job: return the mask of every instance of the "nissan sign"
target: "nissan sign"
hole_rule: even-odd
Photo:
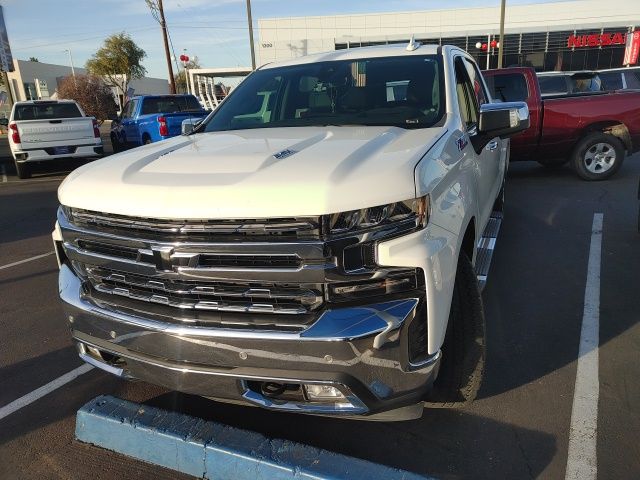
[[[625,45],[626,39],[626,32],[618,32],[614,33],[593,34],[581,35],[572,35],[567,38],[567,48],[584,47],[595,47],[615,45]]]

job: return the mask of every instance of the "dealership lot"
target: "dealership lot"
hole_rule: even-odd
[[[597,478],[640,478],[640,449],[636,439],[640,426],[640,398],[638,350],[640,343],[640,298],[637,294],[637,274],[640,270],[640,237],[637,231],[639,155],[628,159],[618,174],[606,183],[581,182],[569,169],[546,170],[534,163],[513,164],[510,169],[505,217],[484,296],[489,348],[485,381],[477,402],[462,410],[429,410],[416,422],[376,423],[296,416],[245,407],[226,405],[191,396],[169,392],[144,383],[127,383],[95,369],[82,374],[39,399],[3,417],[0,412],[0,478],[182,478],[175,473],[76,442],[73,438],[77,408],[101,393],[182,412],[261,433],[270,437],[289,439],[438,478],[564,478],[567,462],[578,351],[581,335],[594,214],[603,213],[599,308],[599,398],[597,422]],[[0,318],[2,345],[0,361],[0,409],[81,366],[70,340],[57,296],[57,268],[50,239],[57,204],[55,192],[63,177],[78,163],[40,167],[31,180],[19,181],[9,160],[5,137],[0,139]]]

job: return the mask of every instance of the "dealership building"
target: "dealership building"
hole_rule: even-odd
[[[483,68],[497,68],[498,48],[493,46],[499,39],[500,8],[492,7],[450,9],[385,13],[258,19],[259,37],[256,47],[259,64],[298,57],[303,55],[342,49],[407,42],[413,34],[417,40],[424,43],[456,45],[471,53]],[[558,70],[589,70],[622,67],[627,33],[640,29],[640,0],[576,0],[572,1],[518,5],[507,5],[505,21],[504,53],[503,66],[533,66],[537,71]]]
[[[73,69],[69,66],[52,64],[36,61],[29,61],[13,59],[13,71],[8,72],[9,85],[13,99],[17,101],[52,99],[57,98],[57,88],[63,78],[76,74],[83,75],[87,73],[86,69],[77,67]],[[132,80],[129,85],[135,94],[169,94],[169,84],[167,79],[145,77]]]

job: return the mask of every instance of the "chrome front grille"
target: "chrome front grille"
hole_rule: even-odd
[[[112,310],[128,309],[137,315],[162,317],[166,321],[252,328],[296,329],[308,325],[320,316],[326,307],[352,300],[355,294],[348,293],[355,283],[365,283],[377,295],[395,294],[397,289],[390,291],[385,279],[406,273],[406,268],[377,266],[371,252],[376,242],[388,235],[397,235],[398,231],[394,226],[387,232],[372,232],[360,237],[321,238],[318,224],[311,219],[270,219],[234,221],[177,221],[142,219],[62,208],[58,212],[58,222],[62,236],[60,259],[70,264],[84,283],[84,293],[105,308]]]
[[[135,300],[162,305],[183,310],[198,310],[244,313],[304,314],[316,309],[323,304],[323,288],[322,284],[305,286],[293,285],[211,282],[157,279],[87,265],[84,269],[92,287],[97,293],[124,297]]]
[[[225,237],[240,238],[267,238],[272,240],[278,238],[320,238],[321,217],[313,217],[227,220],[175,220],[140,218],[121,215],[107,214],[79,209],[70,209],[72,221],[75,225],[90,229],[108,231],[125,235],[140,236],[155,238],[159,236],[168,241],[176,240],[221,238]]]

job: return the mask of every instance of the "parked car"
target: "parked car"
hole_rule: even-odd
[[[16,102],[11,111],[8,126],[8,138],[18,177],[22,180],[31,176],[31,163],[65,158],[95,158],[103,155],[103,146],[96,118],[86,116],[78,104],[71,100],[37,100]]]
[[[549,71],[547,72],[538,72],[537,74],[541,95],[543,98],[555,96],[563,96],[575,94],[582,94],[594,92],[599,92],[603,90],[602,83],[597,72],[589,71],[566,72],[562,71]]]
[[[114,151],[117,152],[129,147],[144,145],[180,135],[182,122],[187,119],[194,120],[201,120],[206,117],[209,112],[203,108],[194,95],[145,95],[131,98],[124,106],[120,116],[112,121],[110,137]]]
[[[124,378],[136,378],[177,390],[220,400],[291,412],[384,419],[415,418],[422,414],[424,400],[446,407],[474,399],[480,385],[485,357],[484,319],[478,281],[484,282],[500,222],[510,135],[529,127],[526,103],[489,103],[489,94],[474,59],[458,47],[411,44],[343,50],[265,65],[244,80],[193,133],[135,150],[81,169],[61,185],[54,239],[60,266],[60,292],[72,334],[83,360]],[[387,87],[406,83],[406,92],[396,87],[391,99]]]
[[[602,81],[604,90],[635,89],[640,89],[640,67],[629,67],[625,68],[620,68],[601,70],[597,72]]]
[[[602,180],[610,177],[621,167],[624,157],[640,149],[640,117],[638,107],[640,103],[640,92],[629,91],[599,92],[583,95],[548,98],[541,98],[538,78],[532,68],[520,67],[483,72],[494,98],[506,101],[525,101],[529,107],[532,127],[511,139],[511,160],[534,160],[546,166],[556,166],[570,162],[580,177],[586,180]]]

